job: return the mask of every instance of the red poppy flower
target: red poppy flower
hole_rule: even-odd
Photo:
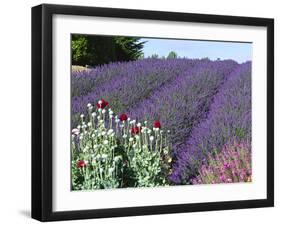
[[[126,114],[121,114],[119,118],[121,121],[126,121],[128,118]]]
[[[161,125],[160,121],[155,121],[154,124],[154,128],[158,128],[161,129]]]
[[[136,127],[138,126],[134,127],[131,129],[131,133],[135,135],[136,134],[137,134],[141,131],[141,127]]]
[[[78,168],[82,168],[86,166],[86,162],[83,160],[78,160],[76,164],[76,165]]]
[[[108,104],[108,102],[102,99],[103,100],[101,100],[95,105],[100,109],[101,109],[105,108]]]

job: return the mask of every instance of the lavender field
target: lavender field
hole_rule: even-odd
[[[246,182],[251,181],[251,108],[251,62],[239,63],[232,60],[188,59],[154,59],[150,58],[126,62],[118,62],[102,65],[89,70],[72,72],[72,79],[72,154],[72,184],[73,190],[127,187],[147,187],[183,184]]]

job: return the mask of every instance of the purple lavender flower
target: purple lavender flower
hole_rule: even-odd
[[[214,151],[214,146],[219,149],[226,143],[233,139],[238,140],[244,139],[251,140],[251,63],[249,62],[238,66],[236,70],[231,73],[216,95],[214,97],[208,113],[205,119],[200,122],[192,131],[189,137],[187,137],[185,144],[175,150],[176,162],[173,167],[173,172],[170,178],[174,183],[186,183],[188,179],[195,175],[201,164],[202,160],[209,153]]]
[[[237,64],[232,61],[215,62],[203,60],[204,61],[197,61],[196,66],[190,67],[182,73],[176,76],[174,80],[156,89],[152,95],[127,110],[129,116],[142,121],[147,121],[151,124],[156,120],[160,120],[164,128],[171,131],[170,138],[173,144],[173,148],[175,149],[182,144],[185,139],[190,133],[192,129],[207,112],[213,96],[225,79]]]
[[[88,77],[84,74],[80,76],[81,82],[80,80],[81,85],[77,85],[73,86],[73,90],[79,90],[73,92],[78,93],[80,89],[90,91],[85,95],[77,95],[72,97],[72,125],[73,127],[77,126],[80,113],[87,114],[87,109],[84,107],[89,103],[95,103],[101,99],[105,99],[110,103],[110,107],[117,113],[125,112],[125,110],[144,99],[148,98],[155,90],[162,86],[171,82],[179,74],[196,64],[198,60],[176,59],[163,60],[155,59],[148,59],[146,60],[142,60],[125,63],[121,63],[104,66],[104,73],[107,75],[97,75],[97,71],[92,77],[101,76],[99,80],[93,78],[93,83],[91,83],[86,79],[89,83],[92,89],[88,89],[84,82],[81,81]],[[117,66],[123,68],[117,70]],[[102,70],[100,67],[99,72],[100,74]],[[78,76],[75,73],[73,77]]]

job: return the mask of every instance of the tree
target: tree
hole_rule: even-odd
[[[78,35],[73,35],[72,38],[71,42],[72,52],[72,65],[84,65],[90,60],[91,56],[90,51],[89,53],[90,45],[89,41],[86,36]]]
[[[116,61],[126,61],[133,60],[141,58],[143,55],[142,49],[144,44],[145,43],[140,41],[140,38],[128,37],[101,36],[78,35],[73,35],[71,44],[72,48],[72,65],[83,65],[81,66],[89,65],[94,66]]]
[[[114,39],[115,43],[115,47],[116,55],[118,61],[122,61],[135,60],[139,58],[143,55],[142,49],[145,42],[140,42],[140,38],[128,37],[115,37]]]
[[[91,46],[89,52],[91,56],[89,60],[86,64],[93,66],[105,64],[116,61],[116,54],[114,38],[110,36],[89,36],[88,38]]]
[[[171,51],[168,55],[167,57],[168,59],[172,59],[177,58],[177,53],[173,51]]]
[[[159,57],[159,55],[157,54],[152,54],[151,57],[153,59],[158,59]]]

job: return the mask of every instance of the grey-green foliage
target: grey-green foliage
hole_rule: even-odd
[[[111,188],[134,187],[151,187],[163,185],[168,185],[167,177],[170,170],[171,159],[170,154],[169,147],[164,130],[155,128],[151,129],[145,124],[142,126],[134,120],[120,121],[117,116],[114,118],[112,110],[99,109],[93,112],[93,106],[89,105],[89,112],[90,118],[86,121],[85,116],[81,115],[81,125],[73,130],[72,139],[72,190],[79,190],[100,189]],[[132,128],[139,128],[139,133],[135,134],[131,133]],[[81,168],[77,165],[80,160],[86,165]]]

